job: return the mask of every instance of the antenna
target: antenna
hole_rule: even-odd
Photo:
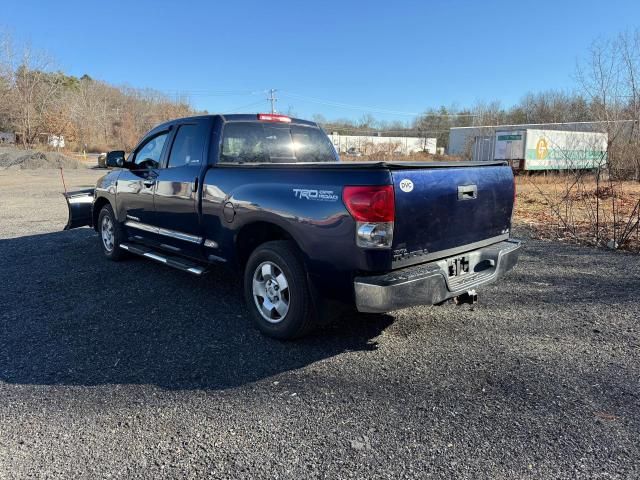
[[[273,88],[269,90],[269,96],[267,99],[271,104],[271,113],[274,114],[276,113],[275,102],[277,102],[277,98],[275,97],[275,93],[277,90]]]

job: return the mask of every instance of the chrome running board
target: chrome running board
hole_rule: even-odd
[[[189,260],[169,255],[163,252],[157,251],[145,246],[127,243],[120,244],[120,248],[134,254],[142,256],[185,272],[200,276],[207,272],[207,269],[203,266]]]

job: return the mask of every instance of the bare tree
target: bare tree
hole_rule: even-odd
[[[18,66],[14,69],[13,81],[18,114],[17,120],[21,130],[23,144],[32,144],[39,134],[47,134],[47,123],[48,115],[62,87],[62,75],[51,71],[51,61],[43,54],[33,51],[27,47],[21,53]]]
[[[624,180],[632,176],[638,181],[639,175],[638,157],[640,142],[638,131],[638,116],[640,100],[637,82],[639,70],[640,44],[638,32],[631,34],[625,33],[612,40],[597,41],[593,44],[586,59],[577,66],[577,78],[587,98],[591,114],[608,134],[607,156],[598,161],[593,176],[581,168],[570,169],[552,196],[538,190],[544,196],[553,218],[558,222],[558,231],[577,240],[615,248],[629,245],[634,235],[638,237],[640,233],[640,200],[630,200],[630,196],[625,193],[627,186]],[[561,110],[548,108],[550,102],[537,109],[542,111]],[[537,100],[554,101],[559,99],[533,97]],[[567,112],[569,103],[561,101]]]
[[[640,60],[640,30],[636,30],[633,34],[625,33],[620,35],[617,40],[617,45],[620,58],[620,64],[623,86],[622,91],[625,102],[624,114],[633,122],[628,122],[625,128],[627,135],[627,140],[624,148],[627,156],[633,164],[634,170],[634,178],[640,181]]]
[[[169,119],[193,114],[187,98],[173,98],[153,90],[144,90],[112,86],[85,76],[78,78],[55,71],[49,57],[26,46],[17,47],[8,34],[0,35],[0,128],[12,130],[18,133],[23,145],[31,145],[45,135],[64,135],[68,145],[72,145],[81,150],[86,146],[92,149],[106,150],[111,147],[132,148],[139,137],[155,125]]]
[[[13,84],[13,66],[12,62],[13,54],[13,43],[9,34],[5,32],[0,32],[0,129],[11,129],[13,122],[17,116],[16,102],[14,97]]]

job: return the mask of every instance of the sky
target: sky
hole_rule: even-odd
[[[553,89],[574,90],[576,62],[585,56],[592,42],[640,27],[640,0],[577,1],[395,1],[223,1],[80,1],[40,2],[25,0],[3,0],[0,30],[8,31],[16,41],[29,43],[34,49],[44,50],[55,59],[58,68],[78,77],[85,74],[118,85],[156,89],[171,95],[186,94],[195,108],[212,112],[247,112],[268,111],[267,89],[276,88],[277,109],[308,118],[319,113],[329,119],[344,118],[357,119],[368,113],[387,121],[410,121],[416,113],[442,105],[470,106],[479,101],[499,100],[505,108],[517,102],[525,93]]]

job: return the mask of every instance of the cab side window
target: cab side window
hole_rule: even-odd
[[[156,136],[148,140],[137,152],[133,162],[137,169],[145,169],[158,168],[160,165],[160,161],[164,145],[168,136],[168,132]]]
[[[231,122],[225,125],[224,130],[222,146],[222,151],[220,157],[221,162],[237,163],[258,162],[268,162],[269,159],[264,131],[262,125],[258,123],[242,122]]]
[[[183,125],[179,127],[174,140],[169,157],[167,168],[172,168],[186,166],[198,166],[203,163],[206,131],[206,126],[195,125]]]

